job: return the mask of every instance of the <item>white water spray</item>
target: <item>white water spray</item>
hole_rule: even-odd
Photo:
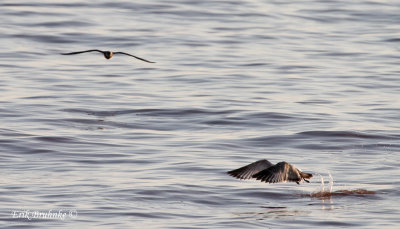
[[[330,177],[329,186],[329,192],[332,193],[333,186],[334,182],[333,178],[330,172],[329,171],[328,169],[329,179]]]
[[[321,182],[321,187],[320,188],[321,192],[324,192],[325,187],[324,186],[324,179],[322,175],[321,174],[317,174],[320,176]]]
[[[324,177],[320,174],[318,173],[319,176],[321,180],[321,184],[320,191],[322,193],[327,192],[332,193],[334,181],[332,176],[330,172],[328,170],[329,182],[329,186],[325,187]]]

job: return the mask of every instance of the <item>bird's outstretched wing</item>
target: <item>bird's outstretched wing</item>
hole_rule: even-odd
[[[267,160],[260,160],[245,166],[238,169],[227,172],[230,175],[236,178],[241,179],[249,179],[253,178],[253,175],[258,173],[261,171],[265,170],[270,167],[274,165]]]
[[[299,176],[298,170],[288,163],[286,162],[280,162],[275,165],[268,168],[258,173],[253,175],[253,178],[255,178],[258,180],[269,183],[285,182],[290,181],[298,183],[301,179],[300,174]]]
[[[146,62],[150,63],[154,63],[156,62],[149,61],[145,59],[132,55],[128,53],[122,52],[114,52],[114,54],[122,54],[130,56],[143,61]]]
[[[72,55],[84,53],[89,52],[95,52],[93,51],[104,53],[103,51],[97,49],[93,49],[91,50],[82,51],[67,53],[61,53],[61,55]]]

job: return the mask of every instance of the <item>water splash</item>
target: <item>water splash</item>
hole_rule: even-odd
[[[319,173],[316,175],[319,175],[321,182],[320,192],[327,192],[331,193],[333,189],[333,185],[334,183],[333,178],[330,172],[328,170],[328,175],[330,180],[329,181],[329,185],[326,189],[325,186],[324,177],[320,174]],[[329,192],[328,190],[329,187]]]
[[[318,173],[319,176],[321,181],[321,185],[320,190],[323,191],[324,191],[324,179],[322,175]]]
[[[328,169],[328,174],[330,179],[329,184],[330,185],[329,188],[330,186],[329,192],[332,193],[334,181],[332,176],[330,172],[329,171]]]

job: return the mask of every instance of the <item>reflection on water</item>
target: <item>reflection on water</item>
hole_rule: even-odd
[[[259,206],[262,210],[251,212],[236,213],[237,216],[244,217],[254,218],[255,217],[259,220],[271,218],[276,219],[291,217],[304,216],[308,214],[309,212],[299,209],[289,209],[288,207],[284,207],[264,206]]]

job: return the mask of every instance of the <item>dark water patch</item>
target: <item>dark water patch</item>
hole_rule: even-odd
[[[277,66],[276,69],[285,70],[291,70],[289,71],[298,70],[311,69],[315,68],[311,66],[297,65],[279,65],[281,66]]]
[[[206,199],[202,198],[195,199],[191,201],[194,203],[199,204],[207,206],[222,206],[226,205],[221,200],[219,197],[207,195],[210,196]]]
[[[193,47],[198,47],[196,48],[203,47],[207,47],[211,45],[202,42],[196,41],[182,41],[181,40],[180,45],[184,46]]]
[[[198,186],[197,188],[193,187],[189,188],[183,188],[178,185],[174,188],[168,189],[161,192],[156,192],[151,190],[141,191],[135,190],[135,195],[141,196],[141,199],[149,200],[152,199],[156,199],[160,202],[170,201],[183,204],[200,205],[213,207],[220,206],[224,206],[230,199],[222,196],[215,192],[204,190],[204,186]],[[211,189],[213,187],[208,187]],[[203,197],[207,196],[207,198]]]
[[[167,131],[171,131],[181,129],[186,129],[187,125],[180,123],[176,123],[175,125],[171,125],[170,123],[162,121],[161,120],[156,122],[151,121],[147,122],[138,122],[132,123],[122,122],[110,121],[102,119],[63,119],[67,123],[73,123],[80,124],[81,128],[93,130],[100,130],[110,129],[107,127],[114,128],[120,128],[134,130],[144,130]],[[134,138],[138,139],[142,138],[143,139],[148,138],[145,136],[137,136]],[[160,138],[163,136],[153,136],[156,138]],[[56,122],[58,126],[60,120]]]
[[[288,207],[278,206],[261,206],[261,208],[272,209],[285,209]]]
[[[137,165],[146,165],[154,163],[154,162],[146,160],[130,159],[127,158],[123,159],[105,159],[108,158],[103,155],[93,155],[99,159],[70,159],[64,160],[73,163],[85,165],[102,164],[106,165],[108,164],[112,165],[113,164],[124,165],[122,164]],[[121,156],[116,155],[112,155],[111,158],[116,158]]]
[[[214,110],[210,110],[204,109],[194,108],[192,109],[133,109],[127,110],[105,111],[96,111],[84,109],[63,109],[63,111],[74,113],[85,113],[89,115],[102,116],[106,117],[107,116],[113,116],[129,114],[141,115],[145,116],[166,117],[185,117],[189,116],[208,115],[213,115],[230,114],[236,112],[235,110],[220,110],[222,111]]]
[[[34,137],[34,139],[41,141],[49,142],[60,143],[64,143],[77,144],[75,143],[79,142],[77,138],[71,137],[66,137],[48,136],[40,136],[38,137]]]
[[[165,193],[168,193],[169,190],[160,190],[158,187],[157,189],[147,190],[135,190],[135,194],[141,197],[140,198],[140,199],[145,200],[157,200],[155,201],[161,200],[165,198]]]
[[[56,199],[61,200],[67,198],[75,198],[82,195],[86,195],[81,193],[68,193],[70,194],[65,193],[63,194],[48,194],[42,195],[39,197],[45,199],[47,203],[55,201],[50,199]],[[87,195],[89,194],[85,194]]]
[[[11,154],[6,157],[13,159],[18,157],[15,155],[25,154],[29,155],[32,151],[32,147],[34,146],[25,144],[24,145],[25,141],[10,141],[6,143],[1,143],[1,146],[8,150],[3,153],[7,152],[7,154]],[[38,150],[33,150],[33,154],[41,154],[42,152],[40,149]],[[42,151],[46,154],[50,152]]]
[[[240,64],[237,66],[244,67],[261,67],[263,66],[266,67],[271,65],[269,63],[261,62],[254,62],[252,63]],[[245,77],[248,78],[248,76]]]
[[[22,131],[20,131],[12,129],[0,128],[0,134],[2,134],[4,139],[4,137],[29,137],[33,136],[33,135],[25,133]],[[18,116],[12,116],[15,117],[20,117]],[[11,139],[14,140],[16,139]]]
[[[315,99],[311,99],[313,100],[309,100],[297,102],[297,103],[304,104],[332,104],[336,102],[328,100]]]
[[[372,140],[376,141],[383,140],[396,140],[400,138],[395,135],[388,136],[388,135],[369,134],[365,133],[350,131],[307,131],[294,134],[284,135],[274,135],[251,138],[238,140],[245,144],[254,147],[266,146],[269,147],[277,147],[282,145],[296,147],[294,148],[317,150],[340,150],[360,148],[368,149],[369,148],[382,148],[378,142],[374,143],[363,142],[366,140]],[[388,144],[392,147],[397,147],[397,145],[392,145]]]
[[[59,97],[57,96],[43,95],[41,96],[34,96],[22,97],[21,99],[33,100],[50,99],[55,99]]]
[[[46,149],[31,149],[30,151],[29,149],[29,154],[52,154],[52,155],[57,153],[57,151]]]
[[[58,224],[55,219],[53,222],[52,220],[50,224],[49,221],[49,219],[45,219],[33,218],[29,219],[25,218],[13,218],[10,211],[10,217],[3,220],[10,222],[10,225],[7,226],[7,228],[41,228],[45,227],[42,225],[51,224]]]
[[[73,119],[63,119],[62,121],[73,123],[85,124],[92,125],[108,125],[113,126],[117,126],[119,125],[114,125],[109,122],[107,124],[106,122],[104,119],[88,119],[77,118]],[[55,120],[55,122],[59,122],[61,120]]]
[[[214,222],[209,221],[208,223],[200,224],[199,227],[195,227],[195,229],[202,228],[240,228],[253,229],[251,228],[257,229],[261,228],[266,229],[278,228],[283,224],[275,225],[271,222],[265,223],[265,221],[259,220],[253,220],[258,218],[256,217],[249,216],[241,213],[234,212],[232,218],[228,220],[222,220],[212,223]],[[246,220],[246,218],[250,219],[251,220]],[[230,210],[233,211],[234,209]]]
[[[101,141],[91,140],[85,140],[81,138],[75,137],[52,136],[36,136],[38,137],[33,137],[32,136],[31,141],[41,144],[42,144],[46,143],[49,147],[50,145],[48,144],[54,144],[53,146],[59,145],[62,146],[68,146],[76,148],[84,147],[82,145],[90,146],[105,147],[109,146],[110,147],[116,147],[116,146],[120,147],[120,145],[110,143],[106,143]]]
[[[392,148],[397,149],[399,149],[400,148],[400,144],[398,143],[379,143],[375,144],[367,144],[366,146],[372,145],[371,146],[372,148],[372,146],[381,148],[386,149],[388,150]]]
[[[328,52],[323,55],[334,57],[354,57],[358,56],[367,55],[367,53],[353,52]]]
[[[242,116],[244,118],[250,120],[256,120],[260,122],[260,123],[269,124],[283,123],[296,122],[305,120],[309,120],[311,118],[298,114],[281,113],[277,112],[257,112],[255,113],[248,113]]]
[[[20,68],[21,66],[14,64],[0,64],[0,67],[4,69],[3,70],[7,69],[11,69]],[[8,57],[10,53],[0,53],[0,57]],[[5,85],[1,85],[1,86],[5,86],[8,84],[3,84]]]
[[[24,25],[29,26],[38,27],[36,26],[43,27],[53,28],[66,27],[64,28],[71,27],[85,27],[95,25],[93,24],[88,22],[78,21],[69,21],[65,20],[63,21],[46,22],[38,23],[26,24]]]
[[[383,40],[385,42],[389,42],[400,43],[400,38],[393,38],[389,39]]]
[[[383,152],[381,151],[389,152],[393,152],[397,151],[400,147],[400,144],[392,143],[394,144],[370,143],[365,143],[359,142],[361,143],[354,143],[354,145],[353,149],[358,149],[359,153],[363,154],[364,155],[374,155],[378,152]]]
[[[261,186],[268,186],[270,187],[266,187],[261,191],[259,191],[248,189],[235,191],[234,196],[241,197],[261,198],[262,199],[278,199],[283,200],[290,199],[294,198],[293,194],[291,194],[281,188],[277,189],[274,189],[273,184],[268,184],[260,183]]]
[[[97,225],[94,227],[116,228],[120,228],[123,223],[117,220],[115,221],[111,219],[113,219],[122,217],[126,219],[127,218],[146,220],[148,222],[147,220],[167,219],[174,216],[172,213],[164,212],[158,209],[151,209],[147,210],[143,209],[137,210],[139,209],[131,209],[129,208],[121,210],[107,211],[102,209],[96,208],[98,209],[92,210],[78,211],[78,216],[75,220],[79,219],[79,221],[85,221],[89,218],[99,218],[103,220],[99,220],[93,221],[92,225]],[[133,220],[136,222],[129,225],[135,229],[134,225],[139,221]],[[101,202],[100,204],[96,204],[97,206],[101,206]],[[85,220],[80,218],[85,217]]]
[[[344,150],[357,148],[358,147],[352,144],[345,144],[329,143],[331,144],[323,143],[314,143],[316,144],[311,143],[309,144],[299,144],[295,147],[300,149],[317,150],[322,150],[326,151],[329,150],[329,151],[333,150],[337,151],[338,150]]]
[[[76,41],[71,39],[67,39],[64,37],[59,36],[55,35],[41,35],[23,34],[13,34],[15,35],[11,35],[11,37],[16,38],[27,40],[30,40],[36,42],[47,43],[45,44],[52,43],[58,44],[63,43],[75,43]]]
[[[271,147],[272,146],[276,147],[282,145],[290,145],[294,140],[293,136],[287,135],[273,135],[271,136],[267,136],[251,138],[243,139],[239,141],[241,141],[248,145],[250,145],[254,147],[260,147],[267,146]]]
[[[107,2],[103,3],[99,3],[98,6],[102,8],[109,9],[122,9],[128,11],[138,12],[139,11],[144,13],[149,10],[165,10],[176,9],[177,5],[172,4],[154,3],[150,3],[140,2],[142,3],[136,2]]]
[[[17,11],[5,12],[4,15],[8,15],[12,17],[12,16],[25,17],[35,17],[48,16],[52,17],[57,16],[57,17],[62,15],[61,13],[45,12],[41,11],[37,11],[19,10],[21,11]],[[26,24],[22,23],[17,24],[21,26],[26,26]],[[66,15],[65,13],[64,15]]]
[[[236,126],[240,125],[245,126],[249,126],[249,123],[242,120],[235,120],[232,118],[228,119],[219,119],[203,121],[200,123],[208,125],[212,125],[225,126],[223,125],[230,126]]]
[[[205,172],[210,172],[211,170],[205,167],[195,165],[194,166],[192,162],[180,162],[178,163],[174,163],[166,168],[164,169],[173,168],[177,171],[182,173],[193,172],[195,171],[196,173]]]
[[[365,225],[363,224],[355,223],[355,222],[353,223],[341,221],[325,220],[320,220],[322,221],[314,222],[303,222],[303,225],[312,224],[318,226],[322,226],[339,227],[343,228],[356,227],[362,227]]]
[[[295,15],[291,14],[293,15],[286,15],[288,16],[296,18],[298,18],[310,21],[314,21],[319,23],[323,23],[332,24],[339,23],[341,20],[345,20],[343,19],[339,20],[335,17],[326,15],[322,16],[315,16],[317,15],[311,16],[307,16],[303,14],[304,15]]]
[[[132,114],[136,115],[138,112],[138,110],[134,109],[124,110],[106,111],[97,111],[86,109],[71,108],[67,109],[63,109],[62,111],[70,113],[79,113],[83,114],[96,116],[101,117],[110,117],[115,116],[128,114]],[[80,119],[76,120],[79,121],[79,120]],[[75,120],[70,120],[73,121]]]
[[[293,114],[274,112],[256,112],[252,113],[247,112],[240,114],[241,119],[250,126],[257,127],[272,127],[279,126],[280,128],[283,126],[289,126],[294,125],[298,123],[316,122],[322,119],[315,116],[308,116],[308,115],[292,113]]]
[[[297,135],[302,136],[308,136],[322,138],[320,137],[328,138],[332,138],[349,139],[353,138],[360,139],[370,139],[391,140],[400,139],[400,136],[394,135],[389,136],[387,135],[382,135],[365,133],[352,131],[307,131],[303,132],[297,133]]]
[[[398,113],[400,112],[400,108],[396,108],[392,107],[390,108],[372,108],[369,110],[373,111],[377,111],[386,113],[391,112]],[[363,114],[365,113],[361,113],[359,114]],[[382,105],[381,103],[380,105]]]
[[[197,195],[193,193],[186,194],[178,192],[180,193],[178,193],[173,194],[169,193],[168,196],[168,200],[176,201],[189,202],[193,204],[209,206],[211,207],[214,206],[221,206],[225,205],[224,202],[227,201],[226,198],[223,198],[215,193],[213,194],[199,194]],[[205,196],[209,197],[207,199],[203,198]]]
[[[220,110],[222,111],[214,110],[209,110],[196,108],[194,109],[140,109],[136,112],[142,115],[155,116],[177,117],[197,116],[198,115],[214,115],[219,114],[217,115],[225,114],[229,114],[235,112],[234,110]]]
[[[198,10],[194,9],[190,9],[182,10],[174,8],[169,8],[168,10],[162,9],[150,9],[149,13],[157,15],[169,16],[170,17],[179,19],[180,18],[189,18],[204,21],[209,21],[213,19],[211,18],[219,17],[223,18],[224,16],[233,15],[235,14],[230,13],[211,11]]]
[[[73,156],[77,156],[73,159],[82,159],[93,158],[96,160],[116,160],[123,159],[127,158],[128,162],[133,163],[138,160],[135,160],[137,159],[128,159],[131,155],[130,153],[126,154],[120,153],[115,153],[111,151],[103,152],[98,152],[94,151],[92,152],[83,152],[79,154],[77,153]],[[139,160],[137,161],[140,163],[144,161]]]
[[[0,55],[2,55],[8,59],[20,60],[23,59],[25,60],[29,58],[32,59],[35,55],[36,57],[39,55],[44,55],[43,52],[29,51],[19,51],[21,52],[5,53],[1,53]],[[32,69],[31,66],[29,66],[22,64],[17,65],[19,66],[10,66],[13,71],[8,73],[11,75],[15,74],[17,71],[19,75],[20,73],[21,75],[21,69]],[[18,71],[15,70],[18,69]],[[24,63],[23,61],[22,63]]]
[[[174,218],[178,216],[180,214],[176,214],[161,212],[156,212],[158,211],[150,212],[146,213],[142,211],[138,212],[129,212],[123,211],[125,212],[118,213],[114,213],[116,217],[125,216],[136,217],[152,219],[167,219],[171,217]],[[108,213],[107,216],[110,216]]]
[[[68,7],[66,8],[75,7],[84,7],[89,5],[85,3],[76,3],[78,2],[72,3],[49,3],[39,2],[35,3],[29,2],[31,3],[25,2],[21,2],[23,3],[0,3],[0,6],[9,7],[63,7],[61,8]]]

